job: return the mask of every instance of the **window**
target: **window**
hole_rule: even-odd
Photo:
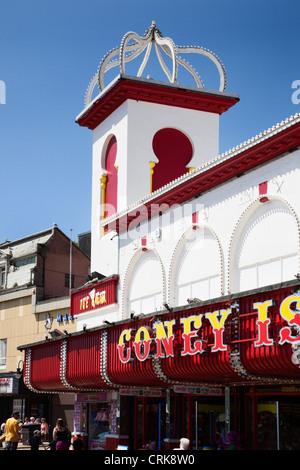
[[[65,274],[65,283],[64,287],[69,287],[70,277],[70,275],[69,274]],[[74,275],[71,275],[71,288],[74,288]]]
[[[0,287],[5,287],[6,279],[6,271],[5,266],[0,266]]]
[[[0,342],[0,369],[5,369],[6,367],[6,356],[7,344],[7,340],[5,339],[1,339]]]
[[[30,264],[34,264],[36,263],[36,259],[35,256],[31,256],[31,257],[22,258],[14,261],[14,266],[18,268],[24,266],[26,266]]]

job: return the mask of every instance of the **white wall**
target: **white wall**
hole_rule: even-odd
[[[300,152],[296,151],[212,190],[193,201],[193,207],[189,203],[165,214],[149,223],[143,223],[139,229],[121,237],[120,244],[120,266],[122,305],[122,315],[125,319],[129,313],[128,296],[132,280],[136,280],[138,265],[137,260],[146,255],[140,247],[140,239],[148,233],[148,247],[161,262],[165,280],[165,299],[172,306],[181,305],[190,296],[202,299],[253,288],[293,279],[299,270],[299,226],[300,202],[298,186],[299,174]],[[269,203],[260,203],[258,185],[269,179]],[[200,210],[199,230],[193,231],[191,214],[196,207]],[[161,236],[157,237],[157,226],[161,227]],[[256,272],[255,276],[250,270],[255,268]],[[139,282],[143,283],[142,275]]]
[[[166,300],[172,307],[184,304],[189,296],[204,299],[293,279],[299,271],[299,230],[300,208],[299,186],[300,174],[300,150],[289,153],[209,191],[182,206],[173,207],[167,212],[115,238],[111,232],[101,239],[99,231],[100,192],[99,179],[102,173],[101,160],[105,143],[112,132],[116,135],[118,143],[117,163],[119,167],[119,210],[141,197],[147,197],[150,178],[149,161],[154,159],[152,151],[152,137],[158,129],[167,126],[177,126],[191,137],[198,161],[191,162],[191,166],[200,165],[204,150],[205,160],[215,157],[219,120],[210,114],[202,118],[200,112],[198,122],[189,122],[189,117],[183,118],[184,110],[177,114],[176,109],[167,107],[161,114],[156,105],[130,101],[122,106],[94,131],[93,158],[92,254],[92,269],[107,275],[119,274],[118,303],[109,313],[115,320],[129,317],[131,311],[147,313],[158,308]],[[269,202],[263,204],[259,200],[259,184],[267,180]],[[192,214],[195,210],[199,212],[198,230],[193,230]],[[147,235],[147,251],[142,250],[140,239]],[[104,315],[99,313],[99,322]]]
[[[181,131],[187,135],[191,141],[194,151],[193,157],[189,164],[189,167],[196,167],[201,165],[219,154],[219,115],[205,112],[185,109],[145,102],[129,100],[128,105],[128,109],[129,113],[128,118],[128,187],[127,200],[129,205],[150,193],[150,161],[159,162],[152,148],[152,141],[154,136],[158,130],[168,127],[175,128]]]
[[[91,267],[92,271],[98,271],[106,275],[114,274],[117,261],[116,257],[109,254],[110,244],[107,240],[100,242],[101,236],[100,224],[101,206],[101,197],[100,178],[105,171],[104,163],[106,147],[113,134],[117,140],[117,151],[116,166],[118,166],[118,211],[125,209],[131,204],[150,194],[150,161],[158,161],[152,149],[152,139],[157,131],[165,127],[173,127],[179,129],[188,135],[194,148],[194,155],[189,165],[191,167],[196,167],[217,156],[219,151],[219,116],[215,114],[131,100],[127,100],[93,131],[92,210],[92,244]],[[112,266],[109,264],[112,259]]]

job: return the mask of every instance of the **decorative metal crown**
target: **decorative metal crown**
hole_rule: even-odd
[[[193,78],[198,88],[203,88],[203,83],[199,75],[189,63],[178,54],[194,53],[200,54],[209,58],[217,67],[220,78],[220,82],[219,91],[223,92],[226,87],[226,75],[224,67],[219,58],[212,52],[204,48],[195,46],[176,46],[171,38],[164,38],[159,30],[153,21],[151,26],[146,30],[144,38],[133,32],[128,32],[123,38],[120,46],[110,51],[101,61],[98,71],[91,81],[86,92],[85,99],[85,107],[89,105],[92,100],[92,95],[97,82],[101,93],[105,87],[104,82],[104,74],[113,67],[120,66],[120,74],[125,76],[125,64],[139,56],[146,49],[144,57],[137,74],[137,78],[141,76],[149,59],[152,47],[154,43],[156,53],[161,66],[170,83],[177,83],[178,65],[183,66]],[[161,50],[172,60],[172,71],[169,70],[162,57]]]

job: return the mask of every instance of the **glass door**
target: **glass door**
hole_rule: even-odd
[[[259,450],[277,450],[278,448],[279,431],[278,422],[279,419],[278,406],[279,408],[278,401],[268,401],[259,399],[257,405],[257,420],[258,432],[257,437]]]
[[[299,399],[294,397],[289,399],[279,397],[279,399],[273,401],[260,398],[258,401],[257,409],[258,415],[257,421],[258,439],[258,450],[300,450],[300,403],[298,403]]]
[[[157,450],[164,450],[165,448],[165,443],[164,439],[166,436],[166,403],[159,403],[159,407],[158,428],[158,446]]]
[[[218,442],[224,434],[225,424],[225,403],[217,403],[217,399],[214,403],[205,402],[200,396],[193,399],[193,449],[198,450],[210,450],[218,448]]]
[[[153,399],[149,398],[147,404],[147,410],[146,414],[147,420],[147,435],[148,445],[152,448],[156,450],[162,450],[165,448],[165,444],[164,440],[166,436],[166,403],[161,402],[157,399]]]
[[[165,450],[166,424],[166,403],[162,402],[161,399],[155,398],[136,398],[135,403],[135,449],[160,450]]]

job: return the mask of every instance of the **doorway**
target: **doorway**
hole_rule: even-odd
[[[166,404],[163,398],[149,398],[135,397],[135,449],[164,450],[165,448],[166,426]]]
[[[281,398],[281,400],[274,400],[258,399],[257,408],[258,417],[257,420],[258,425],[257,427],[258,433],[257,437],[259,450],[300,450],[300,405],[296,403],[290,402]]]
[[[218,443],[224,435],[225,427],[225,408],[224,397],[211,399],[208,397],[199,397],[190,397],[190,402],[189,406],[192,416],[192,427],[190,427],[190,438],[194,450],[212,450],[217,449]]]

